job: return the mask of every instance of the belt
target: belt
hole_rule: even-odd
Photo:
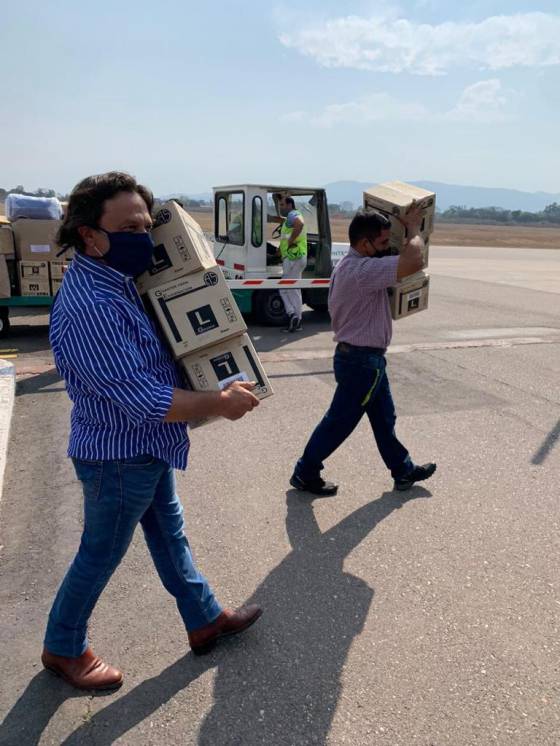
[[[369,347],[365,346],[358,346],[345,342],[339,342],[336,349],[342,352],[361,351],[368,353],[371,353],[383,356],[386,354],[386,349],[382,348]]]

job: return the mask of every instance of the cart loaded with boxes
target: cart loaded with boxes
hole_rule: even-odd
[[[71,256],[69,251],[60,257],[60,248],[56,243],[56,235],[60,226],[63,210],[62,204],[55,198],[38,198],[15,194],[9,194],[5,203],[6,216],[0,216],[0,337],[7,335],[9,330],[9,307],[42,306],[50,306],[53,298],[61,284],[64,273],[70,265]]]

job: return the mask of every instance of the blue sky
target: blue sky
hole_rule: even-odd
[[[389,179],[419,179],[559,192],[560,8],[553,0],[471,0],[470,4],[439,0],[360,2],[328,0],[274,4],[251,0],[209,3],[173,0],[143,1],[47,2],[4,3],[0,31],[1,88],[0,135],[2,146],[0,186],[52,187],[65,192],[84,176],[118,167],[134,174],[160,194],[176,191],[204,192],[214,185],[250,181],[312,185],[343,179],[376,182]]]

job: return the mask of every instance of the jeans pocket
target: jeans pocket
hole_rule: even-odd
[[[142,454],[132,457],[124,458],[118,460],[119,465],[126,468],[135,468],[150,466],[154,464],[160,460],[150,454]]]
[[[85,499],[97,501],[100,495],[103,473],[103,461],[90,461],[78,459],[73,459],[74,467],[78,478],[82,485]]]

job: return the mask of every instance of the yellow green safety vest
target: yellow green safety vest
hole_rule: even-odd
[[[293,260],[303,257],[307,255],[307,232],[305,222],[302,230],[295,243],[295,246],[289,248],[290,239],[293,228],[287,225],[287,220],[284,220],[281,226],[280,241],[280,250],[281,258]],[[303,221],[303,217],[300,211],[295,211],[297,216]]]

